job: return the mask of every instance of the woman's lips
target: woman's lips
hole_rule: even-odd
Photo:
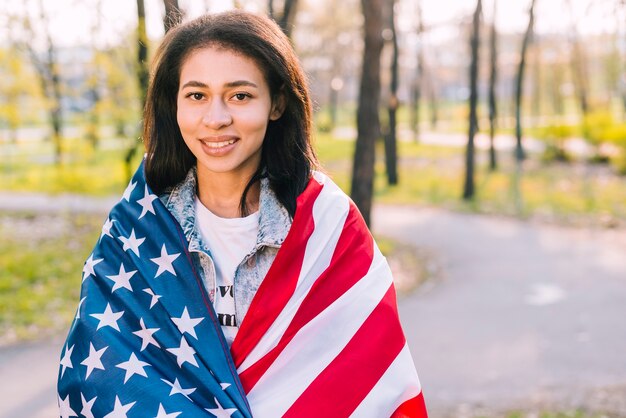
[[[234,148],[235,143],[238,141],[238,137],[226,136],[219,136],[221,137],[207,138],[200,139],[204,152],[210,155],[217,156],[225,155]]]

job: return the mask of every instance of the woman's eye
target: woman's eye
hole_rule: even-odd
[[[186,96],[194,100],[202,100],[204,96],[202,93],[190,93]]]
[[[238,93],[233,96],[237,101],[242,101],[248,98],[250,96],[246,93]]]

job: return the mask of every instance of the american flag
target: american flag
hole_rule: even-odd
[[[58,399],[61,417],[305,417],[426,417],[426,412],[418,378],[397,314],[395,292],[390,271],[353,202],[325,175],[318,172],[298,199],[296,215],[286,239],[253,300],[230,350],[227,346],[208,295],[188,253],[186,240],[178,223],[146,184],[142,166],[131,180],[120,202],[113,208],[102,229],[98,242],[84,265],[79,308],[62,351],[58,379]]]

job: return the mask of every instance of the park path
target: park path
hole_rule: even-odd
[[[626,417],[626,244],[626,231],[570,229],[487,216],[462,214],[427,208],[376,206],[373,213],[374,232],[429,250],[439,267],[439,275],[399,302],[400,313],[410,347],[416,362],[432,417],[459,417],[477,414],[492,415],[504,409],[582,406]],[[61,337],[44,342],[0,348],[0,417],[20,417],[41,418],[56,416],[55,384],[62,341]],[[0,209],[42,211],[105,210],[117,199],[92,199],[69,195],[57,197],[0,193]]]
[[[626,418],[626,230],[575,229],[529,223],[510,219],[448,212],[437,209],[401,207],[375,207],[373,219],[374,230],[381,235],[387,235],[428,250],[436,255],[442,275],[400,302],[400,312],[432,416],[457,416],[514,409],[583,408]]]

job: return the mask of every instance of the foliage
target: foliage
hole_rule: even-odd
[[[0,242],[0,345],[22,339],[40,338],[57,333],[66,328],[77,307],[82,266],[98,236],[102,220],[102,215],[66,214],[59,216],[6,213],[0,213],[0,234],[3,238]]]

